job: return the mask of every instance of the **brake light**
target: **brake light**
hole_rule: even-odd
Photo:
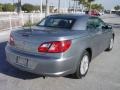
[[[38,52],[42,52],[51,53],[60,53],[64,52],[68,50],[71,44],[71,40],[66,40],[64,41],[58,41],[48,42],[41,44],[38,48]]]
[[[10,34],[9,44],[11,45],[15,45],[13,36],[11,35]]]

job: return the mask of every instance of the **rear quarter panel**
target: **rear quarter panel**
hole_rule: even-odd
[[[73,37],[72,42],[72,44],[70,48],[67,52],[63,54],[63,57],[67,57],[74,56],[74,61],[73,59],[74,63],[74,65],[75,71],[81,59],[81,57],[84,51],[88,48],[92,48],[91,45],[92,47],[91,43],[91,39],[88,33],[87,32],[81,35],[77,35],[79,36],[76,38]]]

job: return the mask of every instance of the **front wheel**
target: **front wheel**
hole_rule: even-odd
[[[84,51],[82,55],[82,57],[79,64],[75,73],[75,77],[78,79],[84,77],[87,73],[89,68],[90,58],[90,54],[86,51]]]

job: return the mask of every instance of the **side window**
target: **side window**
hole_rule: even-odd
[[[101,25],[101,20],[100,22],[99,18],[96,17],[92,17],[88,19],[87,25],[87,29],[96,29],[100,27]]]
[[[42,19],[38,25],[40,26],[44,26],[46,21],[45,19],[46,18]]]
[[[100,25],[101,27],[105,25],[104,21],[103,21],[99,18]]]

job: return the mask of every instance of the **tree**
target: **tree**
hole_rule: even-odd
[[[94,9],[100,11],[104,9],[105,8],[101,5],[103,4],[92,4],[91,7],[91,9]]]
[[[88,6],[89,12],[91,9],[91,3],[96,0],[86,0],[88,4]]]
[[[10,12],[15,10],[15,5],[13,5],[9,3],[7,4],[3,4],[2,9],[4,11],[10,11]]]
[[[39,10],[40,12],[40,6],[38,5],[36,5],[32,8],[36,11],[38,11]]]
[[[27,4],[22,5],[22,9],[23,11],[27,11],[28,13],[33,11],[34,10],[34,6],[31,4],[25,3]]]
[[[0,13],[2,10],[2,4],[0,4]]]
[[[78,3],[82,5],[82,12],[83,10],[86,2],[85,1],[85,0],[79,0],[79,2]]]
[[[91,8],[91,2],[96,1],[94,0],[75,0],[80,2],[78,3],[82,5],[82,10],[83,8],[83,7],[87,7],[88,10],[92,9]]]
[[[120,9],[120,6],[118,5],[117,4],[114,8],[116,11]]]

